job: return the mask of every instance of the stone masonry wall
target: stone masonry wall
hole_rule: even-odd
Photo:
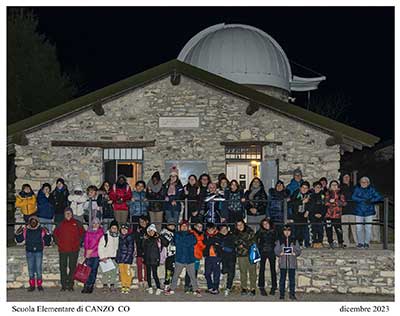
[[[305,249],[298,260],[299,268],[296,275],[297,292],[316,293],[355,293],[378,294],[394,294],[394,250],[360,250],[348,249],[344,250],[314,249]],[[7,288],[19,288],[28,286],[28,275],[25,254],[25,250],[23,246],[8,248],[7,265]],[[50,287],[59,286],[59,263],[57,247],[45,248],[43,267],[44,287]],[[199,274],[200,287],[205,289],[204,268],[202,259]],[[270,274],[268,266],[266,272],[267,287],[270,287]],[[237,268],[234,284],[239,288],[239,272]],[[165,269],[162,265],[159,269],[159,276],[163,278]],[[133,287],[137,289],[137,279],[135,270],[133,282]],[[101,287],[100,271],[97,280],[97,286]],[[224,280],[220,286],[226,285]]]
[[[338,177],[340,155],[339,146],[328,147],[325,142],[329,135],[300,122],[266,109],[261,109],[250,117],[245,112],[247,104],[244,100],[183,76],[180,85],[172,86],[168,78],[157,81],[104,104],[105,115],[99,117],[91,110],[70,116],[27,135],[29,146],[16,146],[16,191],[25,183],[30,183],[34,190],[38,190],[43,182],[53,182],[59,177],[65,177],[69,186],[80,183],[85,187],[90,184],[99,185],[103,179],[102,150],[94,148],[60,147],[50,147],[51,140],[125,141],[156,140],[156,146],[144,148],[144,178],[148,179],[154,171],[159,170],[164,178],[164,160],[207,160],[209,173],[215,178],[221,172],[225,172],[224,146],[220,145],[220,141],[239,141],[250,140],[283,142],[282,146],[273,145],[265,146],[263,155],[267,159],[279,159],[280,178],[286,182],[290,181],[294,168],[300,167],[308,180],[313,181],[325,175],[329,179]],[[195,129],[170,129],[157,127],[159,116],[198,116],[200,120],[200,127]]]

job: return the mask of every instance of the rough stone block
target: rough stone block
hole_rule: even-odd
[[[350,293],[357,294],[376,294],[377,290],[376,291],[376,287],[351,287],[349,290]]]
[[[299,287],[303,287],[310,286],[311,284],[311,279],[308,277],[301,275],[300,276],[299,274],[297,283]]]
[[[394,271],[380,271],[380,276],[385,277],[389,277],[394,278],[394,275],[395,277]]]

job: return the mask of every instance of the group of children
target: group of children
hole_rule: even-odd
[[[30,291],[35,290],[35,276],[37,289],[43,291],[41,276],[41,263],[44,246],[50,243],[52,234],[60,253],[61,290],[73,290],[73,273],[77,263],[82,239],[84,250],[84,262],[92,269],[81,293],[92,293],[100,266],[105,291],[116,291],[117,283],[121,283],[121,293],[126,294],[130,292],[133,275],[131,265],[136,259],[137,275],[140,287],[147,283],[147,292],[159,295],[163,292],[167,295],[174,294],[180,273],[185,269],[184,290],[199,296],[197,277],[201,262],[204,258],[204,270],[208,294],[220,294],[220,274],[227,274],[224,295],[230,295],[237,265],[240,272],[241,295],[255,296],[257,286],[261,295],[267,295],[265,288],[265,266],[268,259],[271,275],[271,295],[277,290],[276,261],[278,257],[280,270],[280,298],[284,297],[286,275],[289,277],[290,298],[295,299],[294,286],[294,277],[301,246],[321,248],[325,229],[330,247],[334,247],[333,230],[336,234],[339,246],[345,247],[341,220],[344,212],[354,212],[360,218],[371,216],[371,207],[383,198],[369,185],[369,178],[361,178],[360,186],[353,190],[348,175],[344,175],[342,183],[332,179],[328,187],[325,177],[311,185],[304,181],[300,170],[295,170],[293,179],[287,187],[280,180],[267,193],[260,178],[254,178],[245,193],[236,180],[229,181],[222,173],[214,184],[207,174],[189,176],[187,185],[183,186],[178,176],[178,170],[173,168],[167,181],[163,183],[158,172],[154,173],[148,183],[138,181],[133,192],[123,175],[112,185],[105,181],[99,189],[91,184],[84,193],[80,186],[76,186],[71,195],[63,179],[56,180],[56,187],[52,192],[50,184],[45,183],[36,197],[29,185],[25,184],[17,197],[16,205],[21,211],[27,224],[16,232],[18,242],[25,240],[30,280]],[[182,216],[180,200],[188,198],[188,217],[177,223]],[[259,254],[260,264],[250,261],[250,253],[255,246]],[[370,245],[367,226],[363,243],[360,238],[357,246],[366,248]],[[164,285],[163,290],[157,270],[160,265],[165,266]],[[287,202],[288,220],[284,224],[284,206]],[[52,232],[52,220],[58,225]],[[353,198],[356,205],[349,203]]]

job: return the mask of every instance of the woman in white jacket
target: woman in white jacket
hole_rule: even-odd
[[[114,220],[110,223],[110,227],[108,231],[101,238],[99,242],[98,249],[98,254],[101,262],[105,263],[110,259],[114,267],[114,268],[105,272],[103,271],[102,277],[103,287],[103,292],[106,293],[110,291],[115,293],[116,289],[116,285],[119,281],[117,265],[115,258],[117,253],[119,242],[119,229],[118,222]],[[100,264],[100,268],[102,269],[102,264]]]
[[[71,202],[70,207],[72,208],[74,216],[75,219],[83,223],[84,221],[83,214],[84,216],[84,204],[87,200],[88,198],[87,196],[80,185],[78,185],[74,187],[73,194],[68,195],[68,200]]]

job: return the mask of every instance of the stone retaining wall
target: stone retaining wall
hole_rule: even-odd
[[[314,249],[306,249],[298,260],[299,268],[296,277],[297,292],[316,293],[355,293],[378,294],[394,294],[394,250],[366,250],[348,249],[344,250]],[[7,288],[20,288],[28,286],[28,276],[24,246],[8,247]],[[45,250],[43,269],[44,287],[50,287],[58,286],[59,277],[58,256],[57,248],[53,246]],[[205,288],[205,283],[202,264],[199,276],[200,287]],[[234,283],[239,287],[239,272],[237,271]],[[270,282],[269,268],[266,273],[267,287]],[[162,278],[164,274],[164,266],[159,268],[159,274]],[[137,278],[133,279],[133,287],[137,287]],[[96,286],[101,286],[101,282],[98,277]]]

